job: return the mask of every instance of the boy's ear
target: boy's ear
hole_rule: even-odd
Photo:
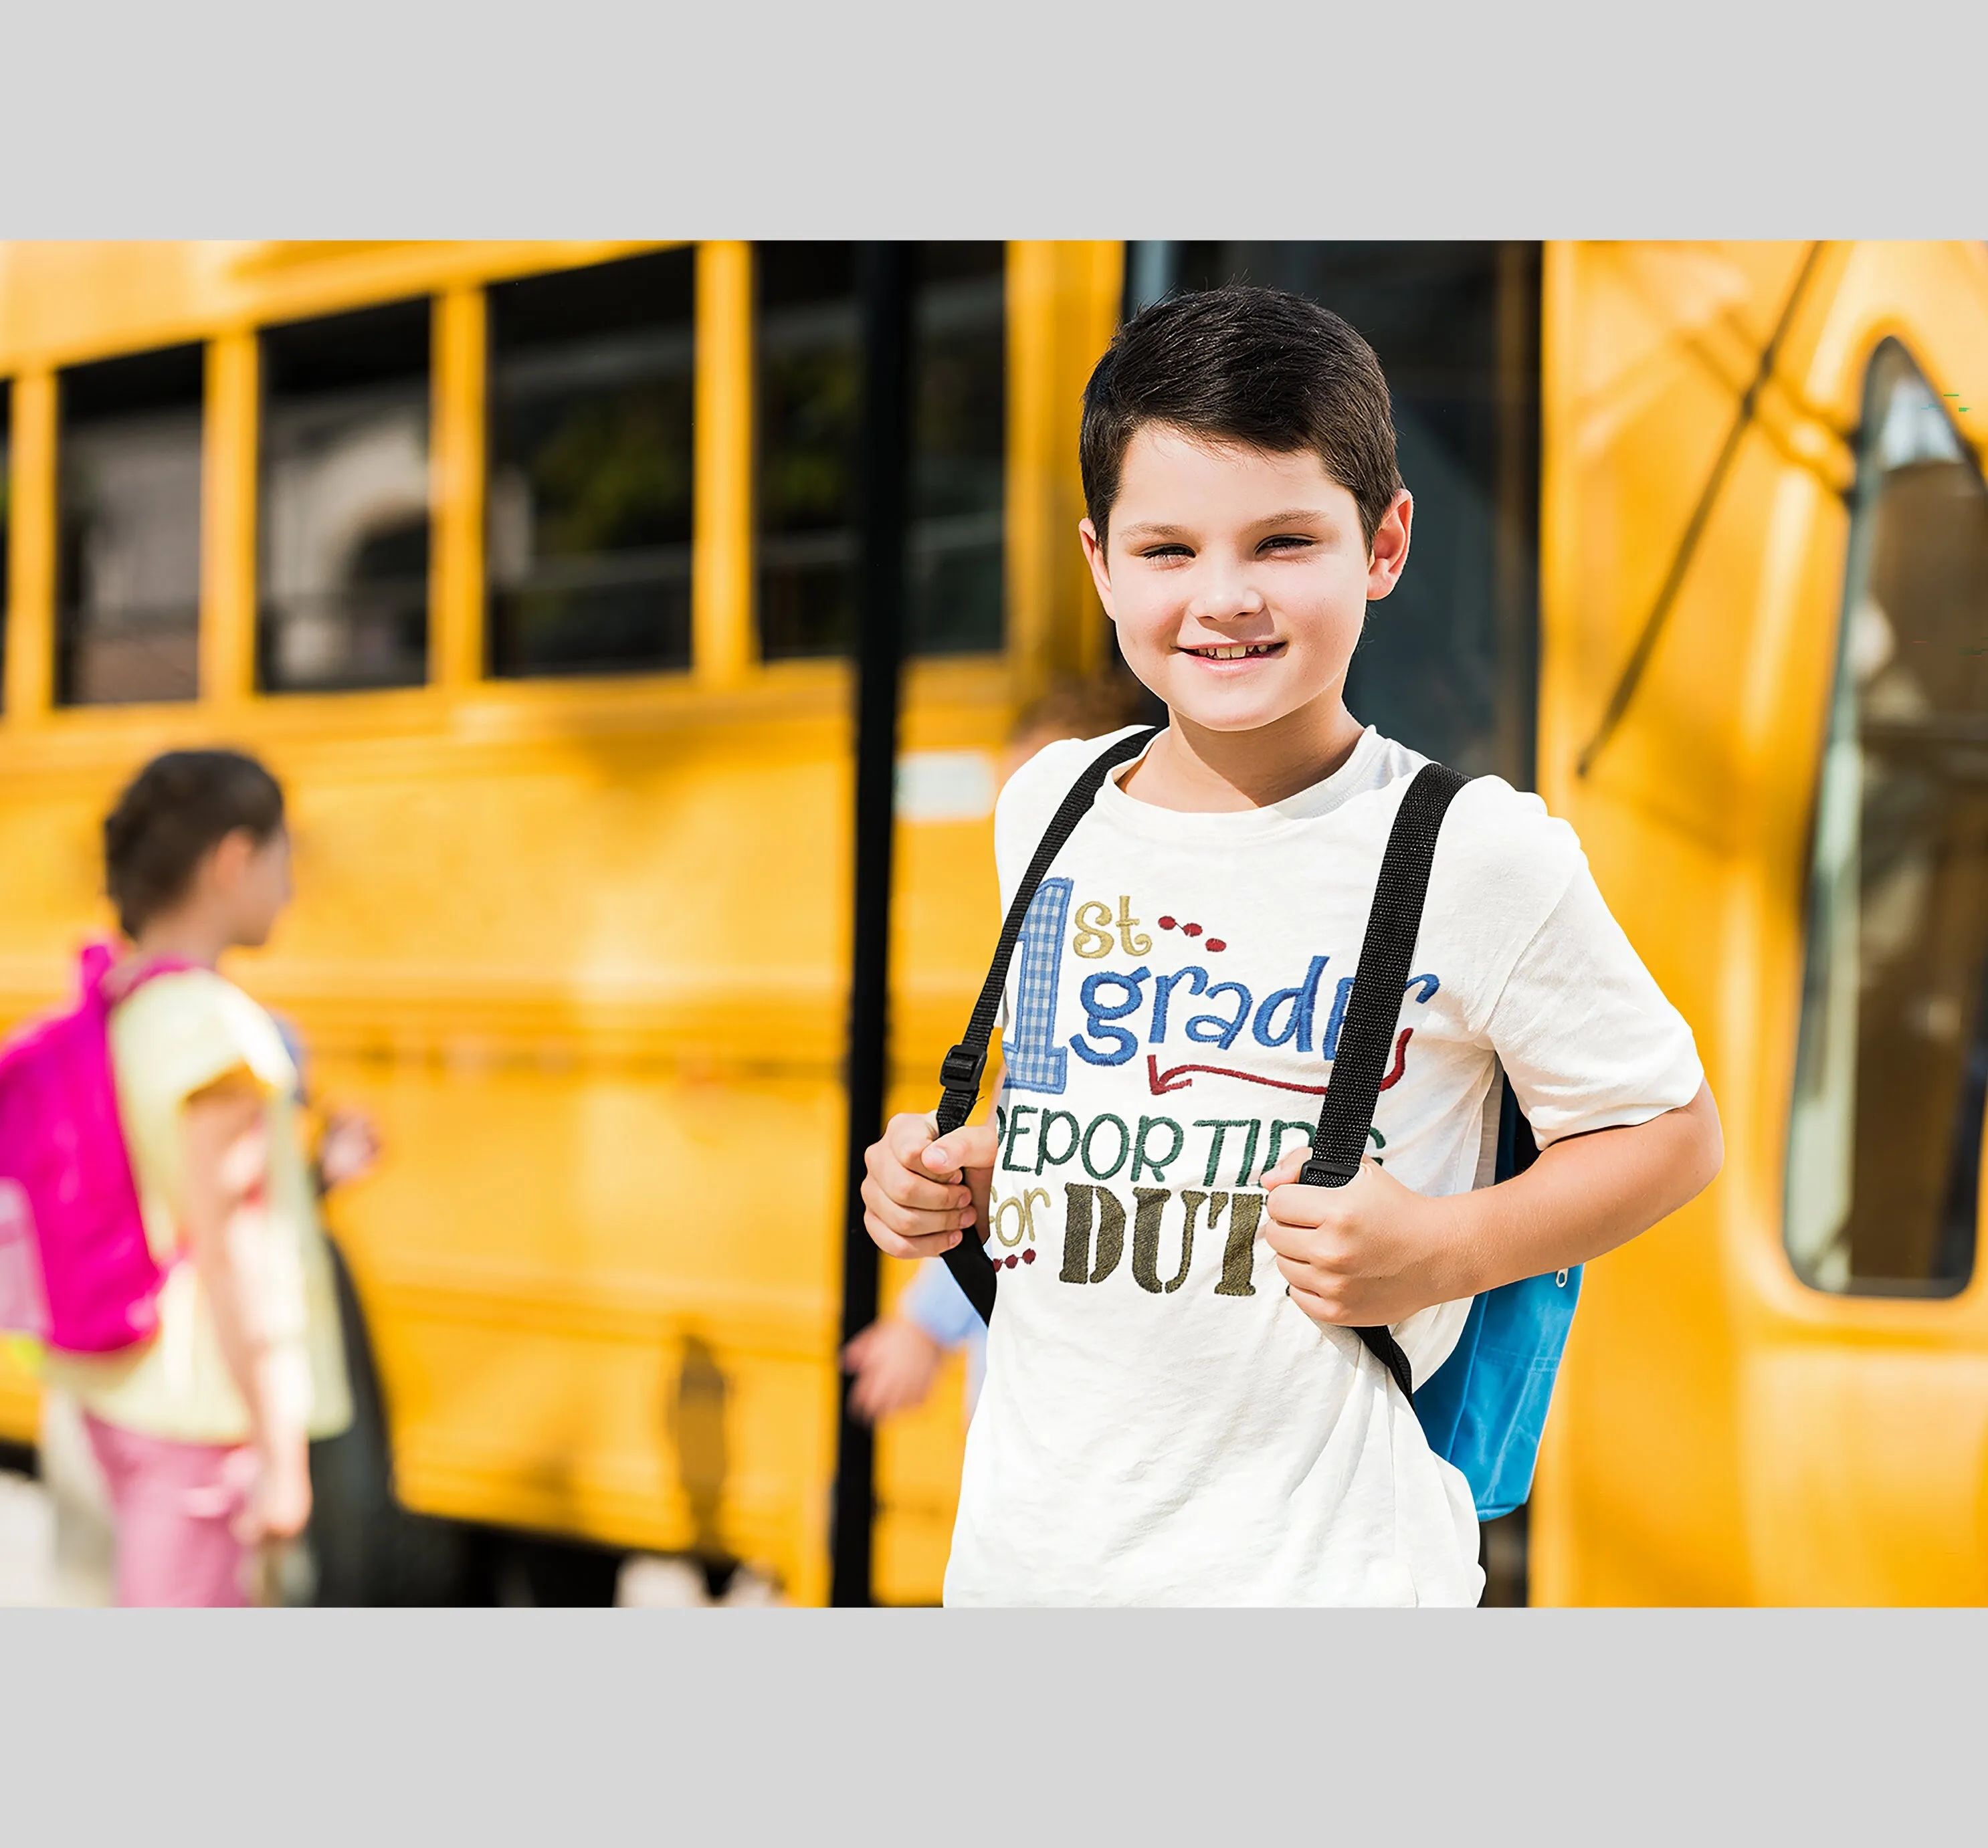
[[[1087,564],[1090,567],[1095,586],[1107,617],[1115,622],[1116,619],[1112,596],[1105,542],[1101,540],[1093,522],[1087,517],[1080,522],[1079,532]]]
[[[1405,488],[1398,490],[1377,527],[1370,547],[1367,596],[1369,602],[1387,597],[1398,581],[1408,554],[1412,515],[1412,497]]]

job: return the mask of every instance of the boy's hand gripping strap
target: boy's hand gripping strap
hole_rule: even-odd
[[[1438,836],[1450,802],[1469,780],[1448,767],[1429,762],[1412,779],[1397,813],[1382,861],[1346,1012],[1341,1025],[1329,1085],[1313,1142],[1313,1151],[1300,1177],[1303,1184],[1332,1188],[1347,1185],[1357,1173],[1366,1147],[1412,966]],[[1358,1327],[1353,1331],[1385,1366],[1413,1405],[1413,1370],[1389,1328]]]
[[[978,1100],[991,1039],[1013,954],[1029,907],[1057,854],[1093,806],[1104,780],[1111,771],[1144,751],[1159,728],[1148,726],[1114,742],[1085,769],[1057,810],[1013,898],[989,971],[962,1040],[947,1053],[940,1069],[944,1093],[935,1113],[938,1137],[948,1134],[965,1121]],[[985,1226],[973,1228],[942,1256],[948,1269],[983,1322],[991,1321],[996,1292],[996,1270],[984,1248]]]

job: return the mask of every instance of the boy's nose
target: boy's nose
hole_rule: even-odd
[[[1212,622],[1231,620],[1260,614],[1266,606],[1262,593],[1249,582],[1245,574],[1235,571],[1217,571],[1201,586],[1188,604],[1187,613],[1191,618]]]

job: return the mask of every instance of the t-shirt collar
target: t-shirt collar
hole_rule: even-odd
[[[1098,806],[1117,823],[1154,838],[1177,841],[1185,838],[1234,840],[1270,834],[1327,815],[1374,783],[1374,769],[1385,746],[1374,726],[1366,726],[1346,760],[1328,776],[1273,804],[1249,810],[1214,813],[1177,811],[1144,802],[1123,789],[1121,781],[1146,753],[1111,774],[1100,792]]]

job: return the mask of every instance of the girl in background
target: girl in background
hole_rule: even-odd
[[[103,826],[106,887],[133,949],[120,973],[165,958],[194,966],[153,979],[113,1012],[110,1039],[125,1138],[153,1250],[166,1269],[154,1336],[135,1350],[96,1360],[51,1353],[47,1377],[77,1400],[109,1493],[116,1535],[117,1600],[124,1605],[240,1605],[267,1596],[276,1549],[301,1533],[310,1512],[306,1439],[341,1431],[351,1416],[329,1267],[295,1122],[297,1072],[271,1016],[218,971],[228,951],[263,944],[291,896],[289,848],[280,786],[258,762],[231,751],[170,752],[147,765],[124,792]]]

